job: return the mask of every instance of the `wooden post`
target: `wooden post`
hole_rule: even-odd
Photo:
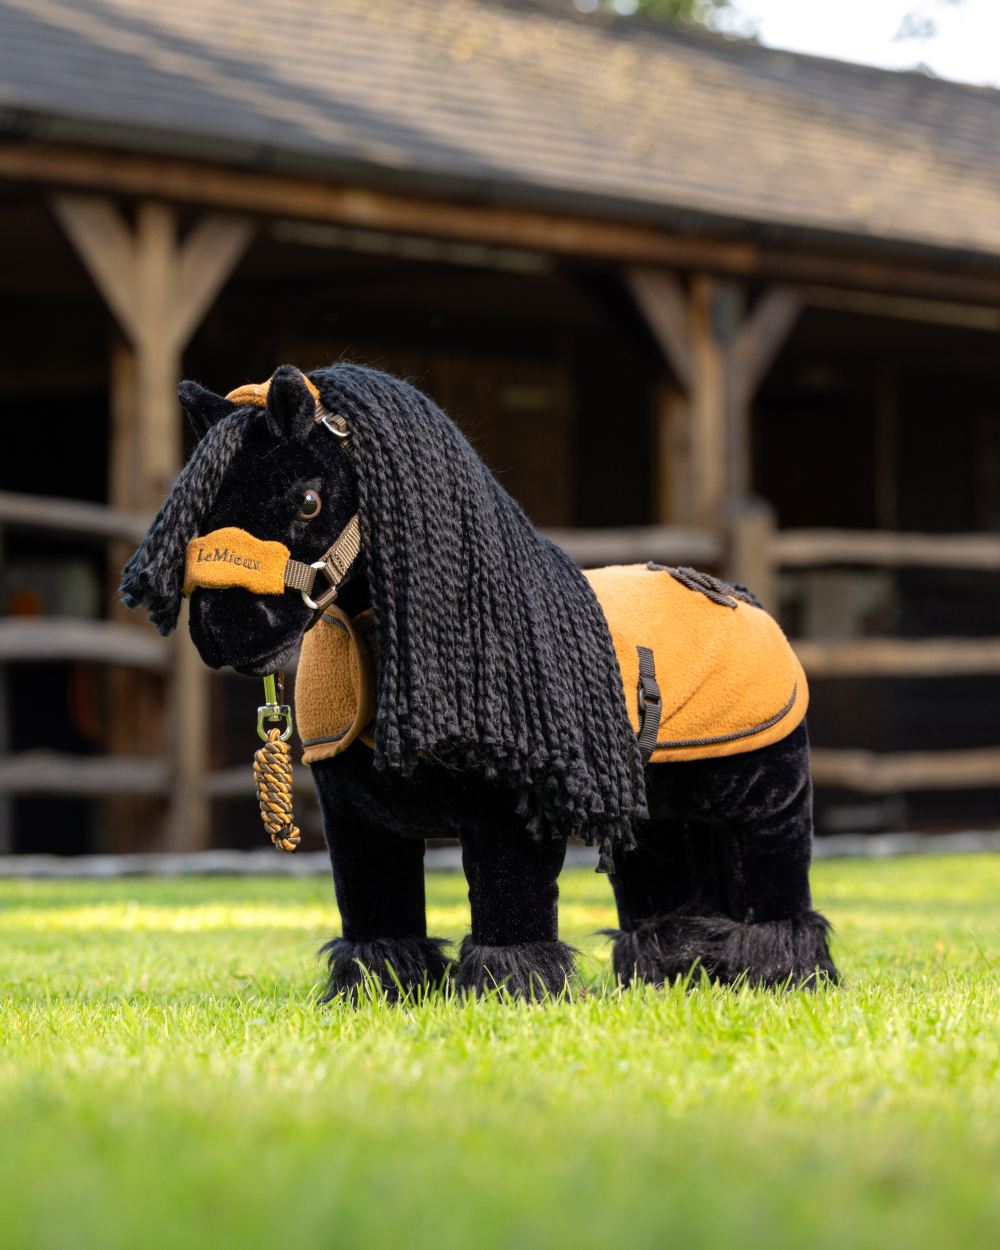
[[[775,531],[775,515],[770,505],[758,498],[748,498],[735,505],[731,518],[731,542],[727,571],[727,577],[748,588],[769,612],[776,613],[778,609],[776,552],[774,539]]]
[[[692,359],[690,302],[686,290],[671,272],[637,268],[628,270],[625,275],[630,291],[675,379],[658,387],[654,400],[654,412],[652,485],[657,519],[662,524],[694,525],[698,523],[695,507],[695,493],[692,469],[692,415],[690,398],[693,363]]]
[[[205,786],[206,775],[210,768],[209,717],[209,695],[206,670],[189,635],[187,605],[184,604],[172,642],[174,651],[167,721],[170,755],[173,763],[171,796],[167,819],[165,841],[167,851],[184,851],[208,847],[210,833],[209,804]]]
[[[695,486],[695,515],[698,524],[718,530],[724,527],[726,501],[731,495],[732,430],[731,407],[732,397],[731,352],[739,320],[740,293],[734,283],[699,274],[693,281],[691,296],[692,362],[692,468]]]
[[[686,394],[676,386],[665,383],[656,386],[653,401],[653,438],[654,450],[651,485],[655,506],[654,520],[660,525],[695,526],[691,476],[688,469],[690,461],[690,408]]]
[[[163,501],[181,464],[182,430],[175,396],[183,349],[249,243],[254,227],[244,218],[212,215],[202,216],[183,240],[179,240],[177,210],[165,204],[145,200],[136,211],[134,228],[110,200],[103,197],[59,194],[52,199],[54,211],[124,333],[126,341],[111,349],[111,504],[149,514]],[[207,677],[184,629],[175,646],[170,678],[168,728],[173,777],[166,835],[171,849],[199,849],[208,843],[208,801],[204,783],[208,748]],[[131,740],[132,749],[148,744]]]
[[[773,287],[765,293],[747,318],[743,313],[741,289],[733,282],[704,274],[694,276],[688,294],[674,274],[648,269],[632,269],[625,272],[629,288],[667,362],[688,397],[686,450],[683,465],[659,468],[658,481],[676,483],[682,477],[691,483],[691,500],[685,521],[723,532],[730,505],[746,498],[751,491],[750,412],[752,398],[802,309],[801,297],[786,287]],[[660,438],[658,456],[677,454],[677,438]]]

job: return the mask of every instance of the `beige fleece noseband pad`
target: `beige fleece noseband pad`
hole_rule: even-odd
[[[240,528],[225,527],[191,540],[186,549],[184,593],[189,594],[197,587],[212,589],[243,588],[255,594],[282,594],[285,589],[285,570],[290,558],[290,551],[282,542],[260,539]]]

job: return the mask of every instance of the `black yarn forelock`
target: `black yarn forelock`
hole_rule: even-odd
[[[175,627],[179,613],[187,543],[200,532],[201,523],[213,505],[233,458],[243,445],[250,422],[261,417],[255,411],[242,409],[221,419],[205,433],[178,477],[138,548],[123,569],[120,594],[126,606],[133,609],[144,605],[152,622],[161,634],[169,634]]]
[[[606,864],[613,849],[632,846],[632,825],[647,816],[642,762],[626,709],[618,666],[605,618],[588,583],[566,553],[540,535],[484,465],[457,428],[429,398],[405,382],[362,366],[339,364],[311,374],[326,407],[348,419],[357,474],[363,545],[378,635],[379,660],[374,765],[408,775],[425,759],[474,770],[512,786],[518,792],[518,810],[534,835],[571,834],[602,847]]]

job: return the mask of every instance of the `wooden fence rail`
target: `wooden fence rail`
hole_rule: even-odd
[[[1000,574],[1000,535],[979,533],[936,535],[845,530],[776,530],[772,512],[757,502],[734,517],[729,574],[761,590],[765,605],[775,609],[777,578],[781,569],[811,569],[834,566],[917,567],[936,569],[965,569]],[[901,638],[897,637],[863,637],[839,640],[801,639],[792,642],[811,679],[915,677],[930,678],[1000,674],[1000,637]],[[984,788],[1000,787],[1000,745],[966,750],[914,751],[881,753],[816,747],[813,751],[813,773],[816,783],[874,794],[905,790]]]
[[[99,543],[117,539],[137,543],[145,534],[149,520],[132,513],[97,503],[0,491],[0,527],[6,526],[39,532],[68,533],[79,539]]]
[[[708,565],[748,584],[772,607],[780,569],[846,566],[961,568],[1000,572],[1000,534],[929,535],[827,530],[776,531],[767,507],[755,505],[736,515],[725,541],[713,531],[660,526],[619,529],[552,530],[547,533],[583,565],[654,561],[675,565]],[[202,801],[250,794],[249,772],[243,768],[208,772],[204,763],[177,754],[164,758],[66,756],[48,752],[30,752],[0,760],[0,796],[46,793],[91,797],[145,795],[167,799],[172,842],[181,839],[193,788]],[[166,677],[174,691],[190,680],[196,661],[185,638],[183,647],[118,621],[14,619],[0,621],[0,664],[71,660],[132,667]],[[823,679],[900,676],[933,677],[1000,673],[1000,638],[856,638],[842,641],[803,639],[794,643],[810,676]],[[817,783],[876,793],[912,789],[1000,786],[1000,746],[966,751],[878,753],[817,748],[813,755]],[[0,526],[72,536],[93,542],[138,541],[148,522],[137,515],[97,504],[0,492]]]
[[[721,560],[724,548],[719,536],[706,529],[661,526],[592,529],[546,529],[545,535],[568,552],[577,563],[585,567],[595,567],[613,564],[643,563],[650,561],[672,565],[717,565]]]
[[[138,668],[157,673],[165,673],[169,664],[169,645],[167,640],[124,623],[112,621],[53,618],[15,618],[0,620],[0,663],[21,663],[67,661],[90,661]]]
[[[909,639],[870,637],[841,641],[795,640],[793,645],[808,674],[818,678],[873,676],[895,677],[902,676],[932,677],[989,674],[1000,674],[1000,638],[955,638]]]
[[[1000,572],[1000,534],[971,533],[961,534],[929,534],[842,530],[806,530],[774,531],[771,536],[771,559],[779,567],[842,565],[976,569]]]

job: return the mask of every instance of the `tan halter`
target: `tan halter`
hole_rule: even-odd
[[[189,595],[195,588],[218,589],[240,587],[256,594],[279,594],[289,589],[298,591],[309,609],[321,611],[335,600],[340,587],[361,551],[360,517],[356,513],[318,561],[306,562],[294,559],[286,545],[278,541],[263,540],[238,527],[225,527],[191,540],[186,549],[184,594]],[[349,448],[349,433],[344,416],[329,413],[323,405],[317,387],[303,374],[301,378],[315,401],[315,419],[332,435],[344,441],[345,450]],[[271,379],[263,383],[244,385],[228,393],[226,398],[238,406],[265,407]],[[313,597],[317,577],[322,572],[328,585],[317,597]]]

